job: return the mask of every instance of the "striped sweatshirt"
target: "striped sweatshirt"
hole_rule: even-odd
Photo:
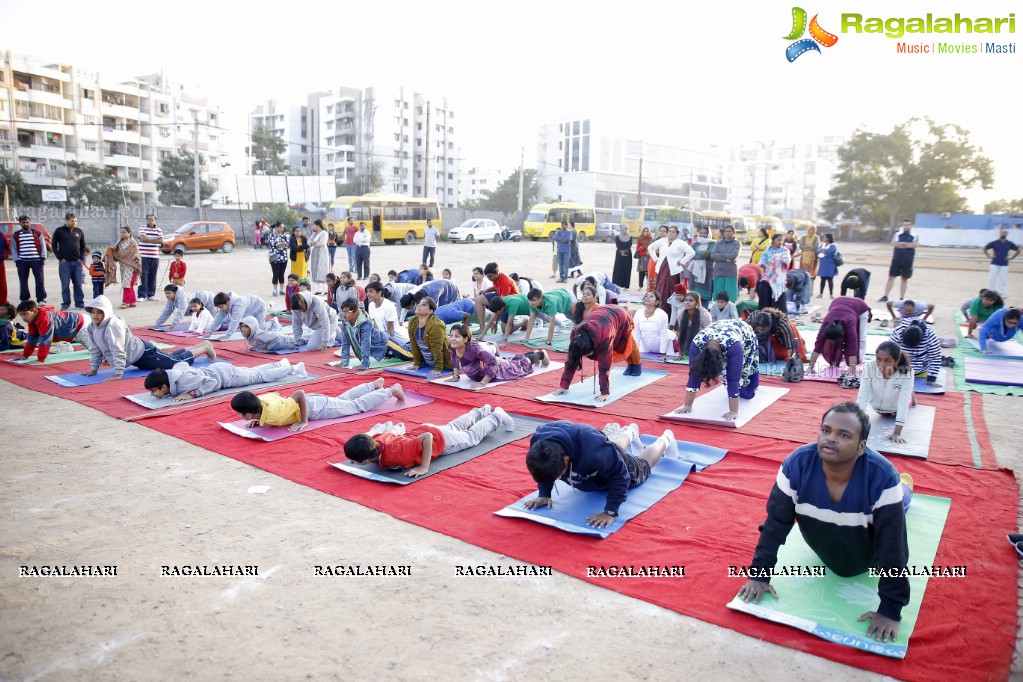
[[[906,569],[909,557],[902,487],[896,467],[870,447],[858,458],[844,494],[838,503],[831,501],[821,460],[815,442],[796,449],[782,463],[767,503],[767,518],[760,527],[760,536],[750,568],[750,574],[767,573],[776,566],[778,549],[785,541],[795,522],[808,545],[831,571],[842,577],[857,576],[874,566],[899,575],[898,569]],[[879,577],[878,592],[880,603],[877,612],[896,621],[900,620],[901,608],[909,602],[910,590],[908,577]],[[752,578],[762,582],[769,582],[770,578]]]
[[[910,348],[904,343],[903,336],[910,325],[901,325],[894,329],[890,338],[909,356],[913,369],[914,376],[926,373],[927,381],[936,381],[940,375],[942,358],[940,341],[928,325],[922,324],[916,324],[923,332],[923,340],[916,348]]]

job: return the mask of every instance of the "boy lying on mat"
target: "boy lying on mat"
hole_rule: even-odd
[[[347,458],[357,464],[375,463],[384,468],[405,469],[405,476],[418,477],[427,473],[432,460],[440,456],[457,452],[476,446],[488,435],[502,425],[509,433],[515,429],[514,420],[502,408],[485,405],[460,416],[443,426],[426,423],[412,429],[409,433],[405,434],[403,424],[394,425],[390,422],[375,426],[369,433],[355,434],[344,443],[344,452]]]
[[[797,449],[783,462],[767,503],[767,518],[760,528],[760,537],[749,569],[751,577],[738,593],[743,600],[758,603],[766,591],[777,599],[777,593],[768,581],[777,561],[777,553],[796,521],[807,544],[830,570],[840,576],[849,577],[863,573],[872,567],[882,568],[891,575],[903,575],[908,561],[908,550],[905,515],[909,502],[909,488],[889,461],[866,446],[870,428],[869,416],[855,403],[845,402],[834,406],[825,413],[816,444],[808,444]],[[881,576],[878,585],[879,605],[876,611],[869,611],[860,616],[859,621],[871,620],[867,635],[884,642],[894,641],[897,636],[902,607],[908,603],[910,594],[908,577]]]
[[[278,381],[289,375],[302,375],[306,373],[304,363],[291,366],[290,361],[286,358],[274,363],[269,363],[249,368],[239,367],[226,363],[217,363],[207,366],[194,368],[185,363],[178,363],[168,370],[158,369],[152,371],[146,378],[144,386],[155,399],[170,396],[178,402],[196,398],[222,389],[239,387],[262,383],[269,383]]]
[[[262,352],[269,352],[279,350],[294,350],[298,348],[298,343],[293,336],[280,331],[280,326],[275,318],[268,322],[265,329],[261,328],[256,318],[252,315],[243,317],[238,326],[239,331],[245,339],[247,349]]]
[[[618,515],[620,506],[627,498],[627,491],[644,483],[662,456],[678,458],[677,440],[669,429],[647,447],[640,440],[638,427],[632,423],[624,429],[616,424],[607,424],[602,431],[590,425],[573,423],[568,421],[555,421],[538,427],[531,439],[525,462],[529,472],[538,485],[538,497],[523,503],[530,510],[543,506],[552,507],[551,493],[558,478],[578,490],[588,492],[607,490],[607,496],[604,511],[587,517],[587,525],[600,529],[609,526]],[[627,453],[630,446],[641,455],[636,456]]]
[[[308,394],[300,390],[286,398],[274,392],[258,396],[248,391],[239,392],[231,400],[231,408],[249,422],[247,426],[290,426],[289,430],[295,432],[305,429],[310,420],[334,419],[369,411],[377,407],[393,396],[400,406],[406,401],[402,387],[397,382],[388,388],[384,388],[384,378],[379,378],[374,381],[357,386],[336,397],[312,393]]]

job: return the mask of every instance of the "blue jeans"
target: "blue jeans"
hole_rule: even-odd
[[[71,293],[69,285],[69,281],[73,285],[74,297],[74,305],[80,308],[84,306],[83,277],[83,263],[77,261],[63,261],[58,263],[58,270],[61,287],[62,307],[66,308],[70,307],[71,301]]]
[[[154,297],[156,292],[156,283],[160,262],[160,258],[149,258],[143,257],[141,260],[142,266],[137,295],[139,299]]]
[[[568,276],[570,256],[570,252],[566,251],[564,252],[558,252],[557,255],[559,270],[559,279],[566,280]]]
[[[172,368],[178,362],[187,362],[190,366],[193,362],[194,358],[190,351],[183,349],[176,350],[171,353],[167,353],[157,348],[152,342],[145,341],[145,349],[141,357],[132,364],[137,368],[143,370],[149,370],[160,369],[167,370]]]
[[[357,248],[354,244],[352,245],[345,245],[346,250],[348,255],[348,270],[354,274],[356,271],[356,265],[357,263],[356,258]]]

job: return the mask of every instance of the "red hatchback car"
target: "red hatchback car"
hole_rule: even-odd
[[[0,234],[2,234],[6,242],[4,251],[7,259],[10,259],[10,241],[11,235],[16,232],[21,230],[19,222],[4,221],[0,221]],[[34,222],[30,224],[34,230],[42,235],[45,241],[46,248],[48,253],[52,250],[52,241],[51,236],[43,225],[39,223]]]

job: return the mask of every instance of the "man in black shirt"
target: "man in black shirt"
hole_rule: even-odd
[[[56,229],[52,237],[52,251],[58,259],[58,269],[61,286],[61,311],[69,310],[71,303],[71,297],[69,283],[73,285],[74,303],[77,309],[82,310],[84,305],[83,279],[88,253],[84,233],[77,225],[77,216],[70,211],[65,214],[65,225]]]

